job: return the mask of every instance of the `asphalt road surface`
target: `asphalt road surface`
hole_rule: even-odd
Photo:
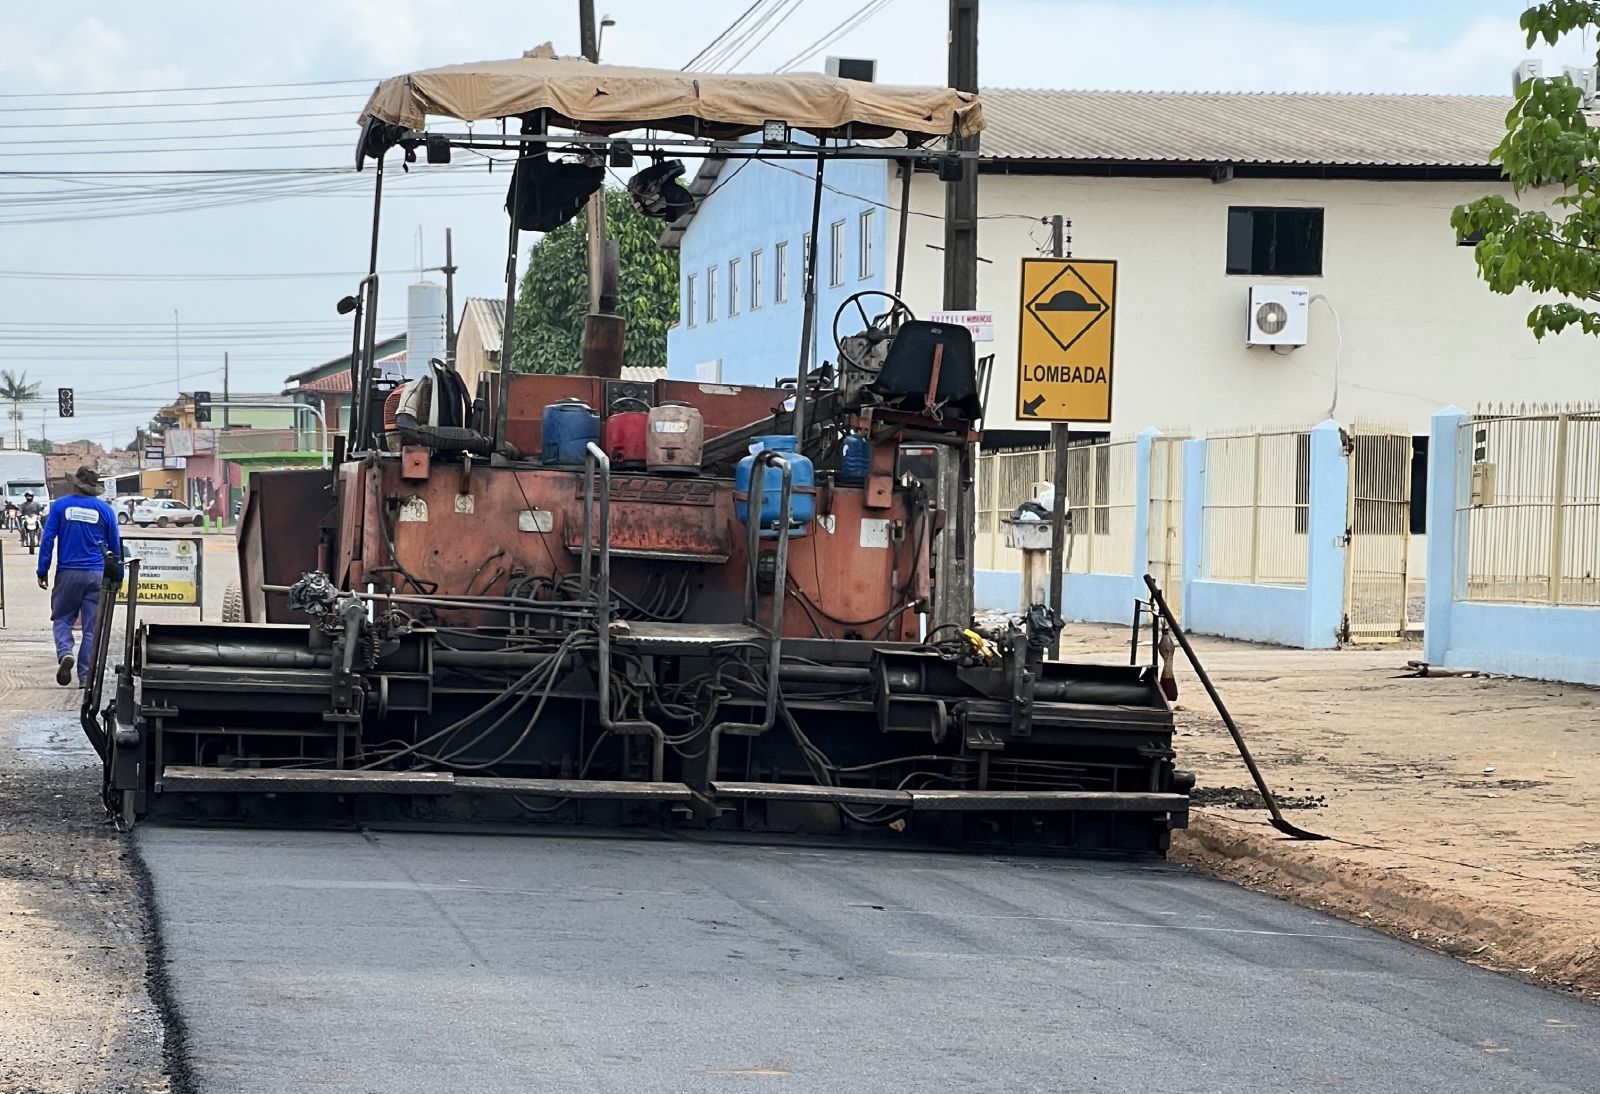
[[[137,838],[154,879],[175,1002],[186,1023],[196,1089],[208,1092],[815,1091],[1378,1092],[1571,1092],[1600,1090],[1600,1009],[1175,867],[853,850],[573,838],[144,829]]]

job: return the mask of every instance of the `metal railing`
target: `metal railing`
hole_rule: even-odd
[[[1067,572],[1129,574],[1132,566],[1137,484],[1137,441],[1127,440],[1071,446],[1068,451],[1068,510],[1071,532],[1071,550],[1063,565]],[[1003,520],[1053,478],[1054,449],[986,454],[979,456],[978,487],[977,560],[979,569],[1020,571],[1021,553],[1006,547]]]
[[[1276,432],[1207,438],[1202,533],[1209,579],[1218,581],[1295,586],[1306,584],[1309,557],[1310,439],[1307,432]]]
[[[1600,408],[1564,410],[1548,408],[1533,412],[1476,414],[1461,425],[1457,444],[1470,463],[1470,473],[1461,482],[1455,506],[1459,542],[1465,549],[1465,572],[1455,575],[1455,597],[1467,600],[1600,607]]]

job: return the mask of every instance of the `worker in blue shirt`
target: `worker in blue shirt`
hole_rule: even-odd
[[[79,624],[83,640],[77,663],[79,685],[83,684],[93,654],[92,643],[107,552],[119,560],[123,549],[113,508],[99,497],[103,489],[98,475],[92,466],[79,467],[70,481],[74,492],[51,503],[46,519],[38,554],[37,576],[40,589],[49,589],[48,572],[53,554],[56,558],[56,578],[51,600],[53,630],[58,661],[56,682],[65,687],[73,681],[73,625]]]

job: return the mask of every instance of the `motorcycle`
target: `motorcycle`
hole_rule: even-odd
[[[34,554],[39,546],[41,538],[41,521],[39,515],[30,513],[20,517],[20,528],[22,542],[30,554]]]

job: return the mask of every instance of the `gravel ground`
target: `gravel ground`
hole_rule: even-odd
[[[3,550],[6,630],[0,636],[0,1094],[158,1094],[171,1088],[163,1064],[164,1026],[146,988],[148,920],[140,883],[142,868],[129,842],[105,823],[98,796],[99,765],[77,721],[78,690],[55,685],[47,594],[34,583],[34,559],[19,548],[13,532],[0,535]],[[213,537],[206,542],[208,618],[216,618],[233,566],[232,541]],[[195,609],[162,608],[158,617],[194,619]]]

